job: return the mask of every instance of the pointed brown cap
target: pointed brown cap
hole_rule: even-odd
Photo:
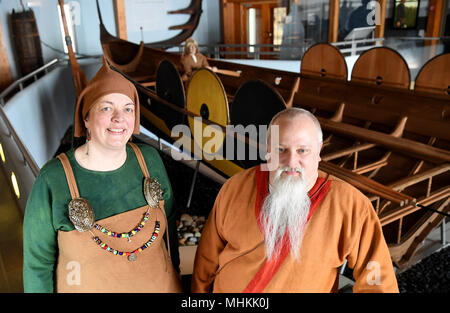
[[[86,135],[86,130],[84,120],[89,111],[100,97],[113,93],[118,93],[126,95],[132,100],[135,105],[135,124],[133,134],[139,134],[140,122],[140,114],[139,99],[137,91],[133,83],[128,80],[119,73],[111,69],[103,57],[103,65],[79,96],[75,110],[74,133],[74,137],[82,137]]]

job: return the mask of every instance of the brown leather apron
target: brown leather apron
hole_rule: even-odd
[[[140,247],[149,240],[155,228],[155,221],[160,221],[160,231],[159,235],[148,248],[136,254],[136,261],[129,261],[126,255],[116,255],[103,249],[94,241],[91,232],[67,231],[58,231],[58,241],[59,253],[56,271],[56,292],[182,292],[179,276],[174,268],[164,243],[163,236],[167,223],[164,208],[164,201],[160,201],[159,208],[150,210],[150,216],[144,228],[129,240],[125,238],[118,238],[110,237],[95,228],[91,229],[92,233],[109,246],[124,252],[131,252]],[[148,207],[148,205],[109,217],[95,222],[106,228],[116,232],[127,232],[136,227],[142,219]],[[62,162],[68,183],[72,198],[79,197],[79,193],[70,163],[66,155],[62,154],[57,157]],[[150,177],[141,152],[135,144],[130,143],[135,153],[144,176]]]

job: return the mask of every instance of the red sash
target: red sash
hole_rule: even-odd
[[[253,278],[244,290],[243,293],[261,293],[276,273],[290,252],[290,246],[288,243],[288,234],[286,233],[283,238],[282,242],[282,246],[279,257],[275,260],[266,260]],[[257,191],[255,205],[255,212],[259,227],[262,233],[264,233],[259,217],[261,208],[265,199],[268,194],[268,185],[269,171],[261,171],[260,166],[256,170],[256,185]],[[308,193],[311,200],[311,204],[307,222],[309,220],[329,189],[331,182],[324,178],[319,177],[314,186]]]

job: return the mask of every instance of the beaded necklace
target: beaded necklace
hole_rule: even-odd
[[[153,233],[149,240],[143,245],[139,248],[131,252],[123,252],[108,246],[107,244],[102,242],[99,238],[99,237],[94,235],[89,229],[89,231],[93,237],[92,239],[103,249],[112,253],[115,255],[120,255],[120,256],[124,255],[127,256],[128,260],[132,262],[133,261],[135,261],[137,257],[137,253],[141,252],[151,245],[156,239],[158,237],[160,230],[160,223],[159,221],[155,221],[155,228]],[[121,238],[125,238],[127,237],[123,237]]]
[[[92,226],[103,233],[108,236],[118,238],[127,238],[130,242],[132,237],[140,231],[145,225],[148,219],[150,214],[149,209],[150,209],[149,207],[147,211],[144,216],[144,217],[138,225],[137,227],[130,231],[125,233],[119,233],[111,231],[97,223]]]
[[[135,261],[137,257],[136,254],[144,250],[154,242],[158,236],[160,229],[160,222],[155,220],[155,229],[149,240],[141,247],[131,252],[123,252],[113,248],[104,243],[96,236],[92,233],[91,229],[95,228],[108,236],[116,238],[125,238],[131,241],[131,237],[138,233],[145,225],[149,217],[151,208],[157,208],[159,205],[159,201],[163,200],[163,193],[159,182],[155,179],[146,177],[144,180],[144,195],[148,204],[148,208],[143,218],[136,228],[124,233],[115,232],[108,229],[97,223],[94,224],[94,212],[89,202],[85,199],[80,197],[73,199],[69,202],[69,218],[77,230],[81,232],[89,231],[93,237],[93,240],[103,249],[113,253],[115,255],[126,255],[129,261]]]

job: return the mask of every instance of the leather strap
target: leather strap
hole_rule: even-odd
[[[61,161],[66,177],[70,192],[72,199],[78,198],[80,197],[79,192],[74,175],[73,171],[67,156],[65,153],[62,153],[56,157]]]
[[[130,142],[127,144],[129,144],[135,153],[136,156],[139,164],[143,173],[144,177],[149,178],[150,176],[146,165],[145,160],[139,148],[134,143]],[[164,208],[161,209],[167,226],[166,229],[167,248],[168,252],[170,258],[171,257],[170,244],[169,235],[168,231],[169,227],[168,220]]]
[[[141,169],[143,173],[144,177],[148,178],[150,177],[145,161],[141,151],[140,150],[134,143],[130,142],[128,143],[133,150],[136,156]]]

